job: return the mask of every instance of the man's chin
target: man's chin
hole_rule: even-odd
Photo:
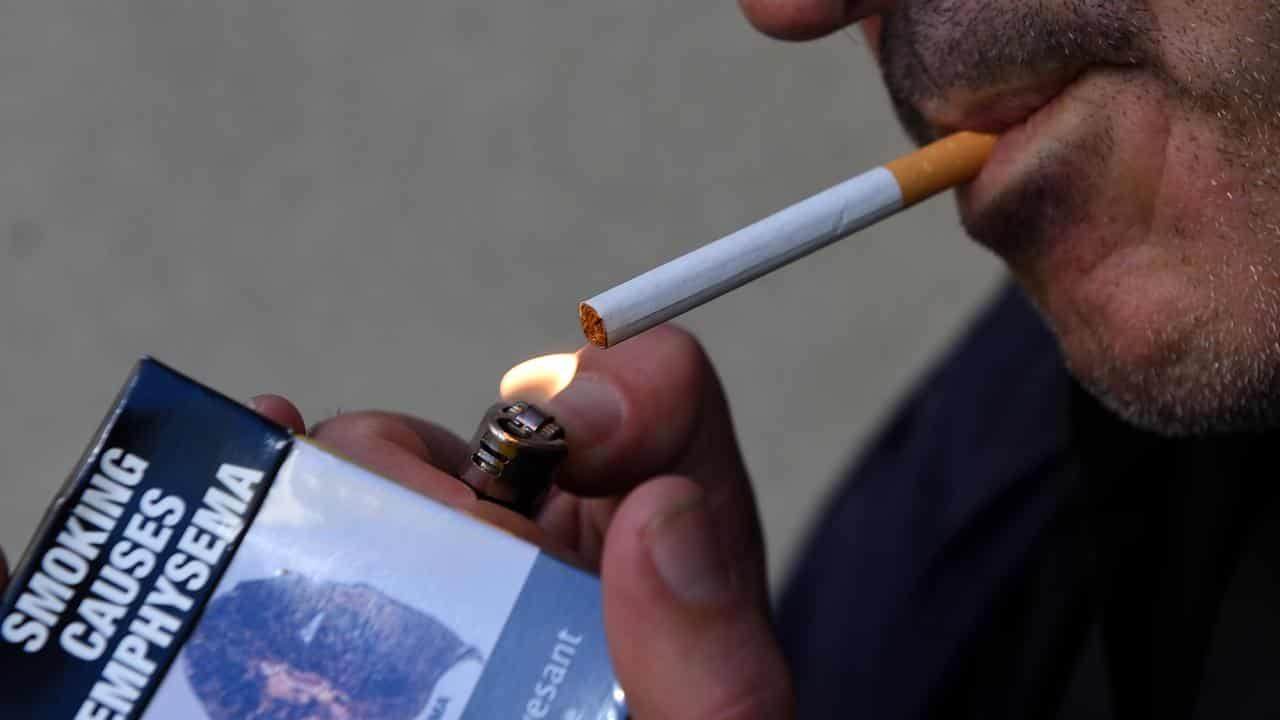
[[[1216,436],[1238,433],[1260,433],[1280,428],[1280,408],[1274,399],[1278,389],[1274,381],[1218,388],[1211,385],[1190,385],[1184,382],[1190,374],[1187,369],[1171,368],[1170,372],[1130,375],[1112,371],[1079,370],[1073,367],[1073,374],[1084,388],[1109,411],[1132,426],[1159,435],[1171,437]],[[1191,383],[1202,383],[1204,377],[1194,378]]]
[[[1280,365],[1280,274],[1265,278],[1259,268],[1279,268],[1280,251],[1248,225],[1241,199],[1215,190],[1213,183],[1229,177],[1191,124],[1172,126],[1149,111],[1106,121],[1100,113],[1041,146],[959,193],[961,214],[970,235],[1001,256],[1057,335],[1071,371],[1102,403],[1132,424],[1167,435],[1270,429],[1278,426],[1276,373]],[[1224,195],[1234,208],[1209,199]],[[1103,75],[1084,89],[1112,79]],[[1272,195],[1251,197],[1256,204]]]
[[[1229,331],[1235,325],[1223,307],[1196,295],[1201,289],[1191,279],[1171,270],[1138,272],[1128,276],[1111,275],[1101,266],[1081,287],[1034,281],[1033,299],[1058,338],[1066,364],[1079,383],[1112,412],[1132,425],[1161,435],[1180,436],[1264,431],[1280,427],[1280,385],[1275,374],[1280,362],[1280,349],[1262,346]]]

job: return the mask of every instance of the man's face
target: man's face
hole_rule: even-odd
[[[979,178],[959,193],[961,216],[970,234],[1002,256],[1056,331],[1074,374],[1109,406],[1140,425],[1168,433],[1271,427],[1280,424],[1280,82],[1280,0],[879,0],[880,16],[867,25],[892,98],[905,127],[921,142],[962,128],[1000,132],[1003,137]],[[826,17],[832,26],[857,14],[860,3],[834,0],[742,0],[754,22],[776,32],[787,32],[780,9],[790,6],[792,21]],[[823,28],[812,23],[795,34],[813,35]]]

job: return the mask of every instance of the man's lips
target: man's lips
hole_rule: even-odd
[[[976,179],[960,191],[962,213],[968,215],[978,212],[1002,191],[1017,183],[1029,152],[1047,135],[1051,136],[1061,131],[1063,122],[1070,123],[1070,118],[1061,112],[1072,91],[1083,86],[1087,76],[1087,67],[1059,67],[1050,72],[1037,73],[1024,79],[972,90],[954,90],[940,95],[940,99],[921,102],[916,105],[938,138],[957,131],[972,131],[996,134],[1000,136],[991,156]]]
[[[1024,122],[1039,110],[1048,105],[1082,74],[1083,68],[1060,68],[1055,73],[1043,74],[1018,82],[977,89],[951,90],[936,98],[918,102],[918,109],[939,136],[962,130],[992,133],[1002,133]]]

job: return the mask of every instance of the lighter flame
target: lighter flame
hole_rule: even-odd
[[[500,384],[500,397],[506,401],[523,400],[537,404],[549,400],[566,387],[572,380],[576,372],[578,361],[577,355],[573,353],[561,353],[537,357],[527,360],[510,369],[503,377]]]

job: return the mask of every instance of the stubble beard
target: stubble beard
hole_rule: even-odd
[[[1234,188],[1229,209],[1209,210],[1193,223],[1174,223],[1161,241],[1212,248],[1214,253],[1197,254],[1194,307],[1170,322],[1166,312],[1149,312],[1152,322],[1125,331],[1146,333],[1149,351],[1136,360],[1110,327],[1072,316],[1047,301],[1051,291],[1034,269],[1045,237],[1088,221],[1113,190],[1081,180],[1103,176],[1118,140],[1106,122],[1054,154],[1054,159],[975,218],[965,217],[967,233],[1005,258],[1019,282],[1059,338],[1066,363],[1080,383],[1106,407],[1130,423],[1156,433],[1179,436],[1280,429],[1280,176],[1280,9],[1280,0],[1235,5],[1236,11],[1257,15],[1237,41],[1255,54],[1247,58],[1229,48],[1206,47],[1188,30],[1162,28],[1143,2],[1109,0],[1103,10],[1097,1],[1063,0],[1049,11],[1041,4],[974,3],[969,0],[905,0],[885,20],[882,59],[885,77],[903,125],[920,142],[936,134],[916,111],[916,103],[945,89],[983,87],[1024,66],[1084,55],[1105,64],[1132,68],[1154,82],[1158,101],[1185,120],[1214,127],[1216,171],[1244,179]],[[1003,38],[1001,43],[985,42],[993,34]]]

